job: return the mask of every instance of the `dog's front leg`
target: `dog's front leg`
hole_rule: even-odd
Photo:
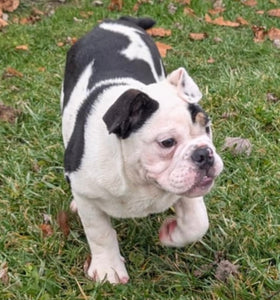
[[[112,228],[109,216],[95,206],[95,199],[88,199],[74,194],[74,199],[76,203],[79,216],[80,216],[91,252],[91,262],[87,272],[89,277],[98,282],[104,281],[108,281],[113,284],[118,283],[127,283],[129,279],[125,266],[123,257],[120,254],[116,231]]]
[[[167,246],[181,247],[187,244],[197,241],[201,239],[208,229],[209,225],[208,217],[206,207],[204,202],[203,197],[189,198],[184,197],[178,201],[175,206],[176,213],[176,217],[172,217],[165,220],[161,227],[159,235],[162,243]]]

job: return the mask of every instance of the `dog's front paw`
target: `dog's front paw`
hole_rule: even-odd
[[[125,267],[124,261],[123,257],[111,258],[105,255],[96,256],[90,260],[90,264],[88,260],[85,263],[84,268],[85,272],[90,279],[96,282],[104,282],[108,281],[112,284],[125,284],[129,281],[129,277]]]
[[[177,247],[182,247],[186,245],[197,241],[201,239],[206,232],[208,228],[208,219],[203,220],[205,221],[198,222],[194,224],[190,223],[186,223],[181,222],[174,217],[171,217],[164,221],[160,229],[159,233],[159,237],[162,244],[166,246]]]

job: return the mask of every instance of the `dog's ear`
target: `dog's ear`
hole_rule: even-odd
[[[105,123],[109,132],[115,134],[119,137],[123,139],[127,138],[133,132],[140,128],[151,115],[157,110],[159,106],[158,102],[152,99],[146,94],[138,90],[134,89],[130,89],[123,93],[108,110],[103,117]]]
[[[168,75],[167,80],[177,88],[178,94],[183,100],[189,103],[198,103],[201,98],[202,98],[202,94],[197,85],[194,81],[189,75],[185,69],[181,67],[177,69],[170,74]]]

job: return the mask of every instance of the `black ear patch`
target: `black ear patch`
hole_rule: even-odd
[[[133,132],[140,128],[151,115],[157,110],[159,106],[158,102],[152,99],[146,94],[138,90],[134,89],[130,89],[123,93],[116,101],[108,110],[103,117],[105,123],[109,132],[115,134],[122,139],[126,139]]]

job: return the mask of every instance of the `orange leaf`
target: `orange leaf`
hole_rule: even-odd
[[[276,8],[278,9],[272,9],[268,11],[267,12],[268,15],[271,16],[276,17],[280,17],[280,8]]]
[[[207,33],[190,33],[189,36],[190,39],[193,40],[203,40],[208,37]]]
[[[230,21],[226,20],[224,20],[224,18],[222,16],[212,20],[210,16],[207,13],[205,16],[205,21],[208,23],[217,25],[222,26],[232,27],[236,27],[240,26],[240,23]]]
[[[254,35],[254,42],[256,43],[263,42],[267,33],[264,27],[260,26],[253,25],[252,28]]]
[[[241,25],[248,25],[249,24],[248,21],[247,22],[244,18],[240,17],[238,17],[236,18],[236,22],[237,22]]]
[[[19,45],[15,47],[16,50],[20,50],[27,51],[29,50],[28,45]]]
[[[264,10],[260,10],[256,11],[257,14],[262,15],[264,14]]]
[[[280,29],[276,28],[272,28],[267,32],[268,36],[268,37],[271,41],[280,40]]]
[[[122,10],[123,2],[123,0],[111,0],[109,5],[108,8],[111,11],[117,10],[120,11]]]
[[[156,45],[160,53],[161,57],[166,57],[167,51],[173,48],[171,46],[160,42],[156,42]]]
[[[147,33],[152,36],[162,37],[169,36],[172,34],[171,30],[162,28],[152,28],[147,30]]]
[[[23,74],[15,69],[10,67],[8,67],[4,72],[3,78],[4,77],[23,77]]]
[[[218,8],[208,10],[208,13],[212,15],[216,15],[221,13],[225,11],[225,9],[221,7],[216,7]]]
[[[47,237],[53,235],[53,230],[50,224],[43,224],[39,225],[39,226],[42,231],[43,235],[43,237]]]
[[[7,22],[1,18],[0,19],[0,28],[3,27],[7,26],[8,24],[8,22]]]
[[[183,14],[184,13],[185,15],[194,16],[195,16],[194,10],[188,7],[184,8]]]
[[[68,216],[66,212],[64,211],[60,211],[57,218],[58,223],[59,227],[63,233],[66,238],[68,236],[70,232],[70,228],[68,222]]]
[[[4,11],[13,12],[19,5],[19,0],[5,0],[3,1],[4,0],[0,1],[0,9],[2,9]]]
[[[257,5],[258,4],[256,0],[247,0],[241,3],[245,4],[244,5],[252,7]]]

